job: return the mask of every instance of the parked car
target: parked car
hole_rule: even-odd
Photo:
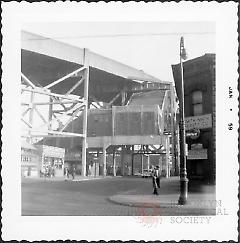
[[[152,175],[152,171],[149,169],[144,169],[142,174],[140,175],[144,178],[147,177],[151,177]]]
[[[134,172],[134,176],[142,176],[142,173],[138,172]]]

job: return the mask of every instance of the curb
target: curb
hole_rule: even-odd
[[[108,200],[113,203],[125,206],[135,207],[152,208],[180,208],[184,209],[209,210],[215,210],[215,208],[213,207],[196,207],[196,205],[188,204],[184,205],[180,205],[173,203],[164,201],[162,202],[160,201],[156,202],[149,202],[143,201],[141,202],[137,201],[133,202],[125,200],[125,201],[118,198],[115,198],[120,196],[122,195],[114,195],[114,196],[109,197]],[[124,195],[122,196],[126,197],[126,195]]]
[[[101,179],[105,179],[103,178],[88,178],[84,179],[77,179],[71,180],[67,180],[65,181],[75,182],[88,181]]]

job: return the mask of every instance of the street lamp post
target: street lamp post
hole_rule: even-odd
[[[180,196],[178,202],[178,204],[183,205],[187,203],[188,185],[187,173],[186,164],[186,148],[185,129],[185,125],[184,104],[184,84],[183,69],[183,65],[182,60],[184,60],[187,58],[186,51],[184,47],[184,41],[183,37],[181,37],[180,44],[180,61],[181,79],[179,103],[180,107],[180,122],[179,126],[180,144]]]

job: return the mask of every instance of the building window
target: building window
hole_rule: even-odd
[[[203,109],[202,102],[203,104],[202,95],[202,91],[198,91],[200,90],[192,92],[192,100],[193,110],[193,114],[194,116],[201,115],[202,115],[203,111]]]

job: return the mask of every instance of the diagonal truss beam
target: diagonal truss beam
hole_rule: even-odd
[[[56,97],[52,97],[55,101],[56,102],[60,102],[60,104],[63,108],[65,112],[66,108],[66,107],[64,103],[62,102],[61,102],[60,98]],[[73,105],[74,107],[74,104]]]
[[[21,72],[21,76],[25,82],[33,88],[37,87],[26,77],[23,73],[22,74]]]
[[[51,131],[49,130],[45,131],[40,134],[39,133],[41,133],[37,130],[30,129],[31,132],[33,133],[37,133],[39,134],[31,134],[31,136],[29,135],[24,135],[22,136],[37,137],[44,137],[48,136],[52,137],[52,135],[63,137],[80,137],[84,138],[86,136],[83,134],[73,133],[67,132]],[[28,131],[30,130],[26,130],[24,131]]]
[[[121,94],[121,92],[117,94],[108,104],[109,107],[114,103]]]
[[[68,95],[72,93],[78,86],[80,86],[84,79],[83,76],[72,88],[67,91],[66,95]]]
[[[46,124],[47,126],[52,124],[54,120],[55,121],[59,119],[59,118],[64,116],[72,114],[74,112],[76,111],[73,111],[69,110],[64,112],[58,117],[55,116],[55,118],[49,121],[45,124],[37,128],[41,128],[45,126]],[[78,109],[81,107],[81,109],[84,105],[85,107],[85,101],[83,104],[80,105],[82,106],[75,108]]]
[[[96,109],[100,109],[99,108],[95,103],[91,102],[91,105],[95,107]],[[100,105],[100,107],[101,107],[101,106]]]
[[[21,116],[21,120],[29,127],[32,128],[32,125],[28,122],[22,117]]]
[[[22,117],[23,117],[27,114],[30,109],[31,111],[31,108],[29,107],[22,113]]]
[[[31,88],[22,88],[22,90],[30,92],[32,92],[45,95],[54,97],[58,97],[64,99],[73,101],[82,102],[82,100],[81,100],[78,98],[77,98],[70,96],[63,95],[49,92],[40,88],[37,87],[33,89]]]
[[[76,103],[79,101],[55,101],[53,102],[35,102],[32,104],[36,106],[47,105],[55,105],[70,104]],[[28,105],[31,103],[22,103],[22,105]],[[66,108],[65,105],[64,108]]]
[[[44,87],[45,88],[49,89],[50,88],[62,82],[68,78],[72,77],[73,76],[79,72],[83,71],[86,67],[84,66],[66,75],[59,79]]]
[[[34,106],[34,109],[39,116],[46,125],[47,122],[43,116],[38,109]]]
[[[73,114],[63,127],[59,130],[62,132],[63,132],[63,131],[74,119],[83,109],[84,105],[83,107],[79,107]]]
[[[69,124],[84,108],[87,111],[88,98],[87,100],[86,90],[88,95],[88,88],[86,89],[86,77],[88,81],[89,67],[84,66],[65,76],[55,81],[49,85],[45,87],[38,87],[33,84],[23,73],[22,78],[24,83],[21,90],[23,94],[24,91],[29,92],[33,95],[36,94],[40,94],[45,95],[51,98],[49,102],[33,102],[33,98],[30,102],[22,102],[21,105],[24,106],[28,106],[22,114],[21,120],[29,127],[22,129],[29,133],[21,136],[32,138],[30,137],[80,137],[86,140],[86,132],[83,132],[83,134],[67,132],[63,131]],[[80,72],[85,70],[86,68],[86,72],[83,72],[80,79],[72,88],[68,90],[67,94],[62,94],[52,93],[48,88],[52,87],[57,84],[62,82],[68,78]],[[51,113],[53,117],[48,121],[39,110],[35,107],[39,105],[48,105],[46,106],[60,105],[63,107],[63,111],[61,115],[57,116],[52,111]],[[23,116],[27,114],[29,110],[31,112],[35,111],[42,120],[43,120],[44,124],[38,127],[33,128],[32,122],[25,120]],[[70,94],[84,81],[84,98],[79,96],[77,97]],[[50,125],[57,120],[59,124],[60,131],[53,130]],[[63,123],[60,118],[66,116],[71,116],[65,125]],[[41,129],[47,125],[47,129]],[[71,106],[67,106],[68,103]]]
[[[64,125],[63,124],[61,120],[56,116],[57,115],[53,113],[53,115],[56,119],[58,123],[60,128]]]

